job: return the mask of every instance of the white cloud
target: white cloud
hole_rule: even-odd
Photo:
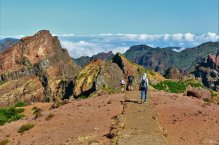
[[[218,41],[219,39],[219,35],[215,34],[217,33],[208,32],[207,37],[208,37],[214,41]]]
[[[81,56],[91,56],[100,52],[103,52],[104,50],[98,46],[98,45],[83,41],[75,42],[65,41],[61,41],[62,47],[67,49],[71,57],[72,56],[76,58],[80,57]]]
[[[186,33],[184,36],[186,41],[194,41],[195,37],[195,35],[190,33]]]
[[[184,48],[188,48],[196,46],[208,41],[219,41],[219,35],[215,33],[211,32],[210,32],[203,34],[195,34],[187,32],[189,33],[182,34],[184,33],[167,34],[169,33],[161,34],[120,34],[122,33],[114,34],[109,33],[105,34],[85,35],[65,34],[57,35],[61,41],[62,46],[68,50],[70,55],[75,58],[77,58],[81,56],[91,56],[100,52],[104,52],[113,51],[114,53],[119,52],[123,53],[130,47],[134,45],[145,44],[155,47],[161,47],[159,48],[171,46],[174,47],[179,47]],[[7,38],[19,38],[24,37],[21,35],[19,36],[0,36],[0,39]],[[55,35],[54,33],[53,36]],[[178,51],[180,50],[175,50]]]
[[[173,34],[172,36],[173,40],[178,41],[182,41],[183,39],[183,34],[181,33],[176,33],[178,34]]]
[[[170,36],[170,34],[164,34],[164,39],[165,41],[169,40]]]
[[[180,52],[186,49],[186,48],[181,47],[180,49],[172,49],[173,51]]]

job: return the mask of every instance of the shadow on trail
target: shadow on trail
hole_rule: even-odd
[[[127,103],[131,102],[130,103],[142,104],[142,102],[138,100],[131,99],[127,99],[123,102],[129,102]]]

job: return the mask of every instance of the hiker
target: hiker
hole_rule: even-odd
[[[120,81],[121,88],[121,92],[124,93],[125,91],[125,80],[122,78]]]
[[[139,88],[141,92],[141,101],[144,101],[146,104],[147,100],[147,95],[149,84],[148,77],[147,79],[147,75],[148,74],[144,73],[141,79],[141,80]]]
[[[128,88],[129,92],[131,90],[133,90],[133,88],[134,76],[130,73],[128,76]]]

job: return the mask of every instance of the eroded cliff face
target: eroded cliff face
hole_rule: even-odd
[[[67,98],[72,95],[73,86],[74,79],[80,70],[80,67],[73,63],[66,50],[62,48],[58,39],[56,36],[54,38],[48,31],[44,30],[35,34],[35,35],[22,38],[20,41],[2,53],[0,53],[0,106],[5,106],[10,105],[18,101],[50,101],[58,99]],[[72,87],[70,90],[69,87]]]
[[[194,70],[194,75],[197,77],[202,79],[203,84],[207,87],[211,89],[219,92],[219,49],[218,52],[216,55],[213,55],[209,54],[207,58],[203,58],[202,62],[197,66],[195,72]]]

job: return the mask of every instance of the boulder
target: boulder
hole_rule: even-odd
[[[211,98],[211,92],[209,90],[202,88],[189,88],[186,93],[187,96],[190,96],[195,97],[201,99]]]
[[[181,75],[181,74],[178,68],[174,67],[169,67],[171,68],[168,68],[165,74],[165,77],[168,79],[179,79]]]

